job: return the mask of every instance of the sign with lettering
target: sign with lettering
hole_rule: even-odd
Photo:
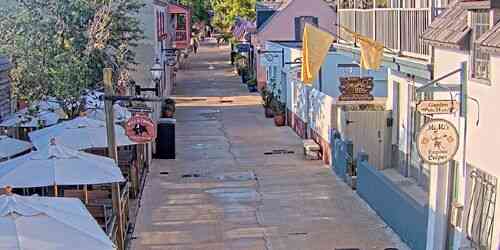
[[[443,119],[434,119],[424,124],[418,134],[417,143],[417,150],[422,160],[428,164],[437,165],[444,164],[453,159],[453,158],[457,152],[459,145],[459,135],[457,130],[451,122]]]
[[[436,114],[448,114],[456,112],[458,109],[458,102],[454,100],[427,100],[423,101],[420,101],[417,105],[417,109],[420,113],[425,115]]]
[[[125,127],[125,132],[129,139],[134,142],[141,143],[146,143],[155,140],[157,135],[156,126],[155,122],[145,113],[136,113],[126,122]]]
[[[341,85],[339,87],[341,94],[338,99],[340,101],[371,101],[375,99],[371,93],[373,89],[373,77],[340,77],[340,81]]]

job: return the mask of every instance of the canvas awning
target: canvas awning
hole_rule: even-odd
[[[110,250],[116,249],[116,247],[99,226],[80,200],[73,198],[64,198],[42,197],[34,196],[28,197],[10,194],[0,196],[0,249],[19,250]]]
[[[120,169],[113,159],[70,149],[58,144],[53,139],[50,145],[38,151],[34,151],[30,153],[8,161],[0,163],[0,187],[5,186],[11,186],[16,188],[43,187],[57,185],[84,185],[101,184],[121,182],[125,180]]]
[[[46,147],[50,138],[56,138],[59,144],[75,150],[79,150],[97,148],[105,148],[108,146],[107,139],[107,131],[105,122],[89,118],[85,116],[81,116],[72,120],[60,123],[54,126],[31,132],[28,135],[34,146],[39,149]],[[125,134],[124,128],[118,125],[115,125],[115,131],[116,141],[118,146],[133,145],[137,143],[131,141]]]

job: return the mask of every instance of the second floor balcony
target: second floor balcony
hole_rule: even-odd
[[[423,43],[421,36],[428,27],[432,20],[439,12],[442,8],[448,4],[447,0],[437,3],[430,3],[425,0],[418,1],[412,0],[404,0],[400,1],[392,0],[376,0],[373,2],[370,0],[357,0],[353,1],[345,0],[339,4],[338,15],[338,24],[346,28],[363,35],[371,38],[384,44],[389,49],[402,55],[412,57],[428,60],[430,52],[429,46]],[[342,38],[350,37],[344,30],[340,28],[339,33]],[[397,6],[403,6],[402,8]]]

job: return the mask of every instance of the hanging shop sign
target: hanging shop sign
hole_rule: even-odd
[[[420,113],[425,115],[436,114],[450,114],[456,112],[458,109],[458,102],[454,100],[427,100],[423,101],[420,101],[417,105],[417,109]]]
[[[341,94],[338,99],[340,101],[371,101],[375,99],[371,93],[373,89],[373,77],[340,77],[340,81],[341,85],[339,87]]]
[[[457,130],[451,122],[443,119],[433,119],[423,125],[418,134],[417,141],[417,150],[420,157],[423,161],[429,164],[436,165],[444,164],[452,160],[457,152],[459,145],[459,135]]]
[[[155,140],[157,135],[156,130],[156,124],[147,114],[143,113],[136,113],[126,122],[125,127],[125,131],[128,138],[134,142],[139,143],[147,143]]]

